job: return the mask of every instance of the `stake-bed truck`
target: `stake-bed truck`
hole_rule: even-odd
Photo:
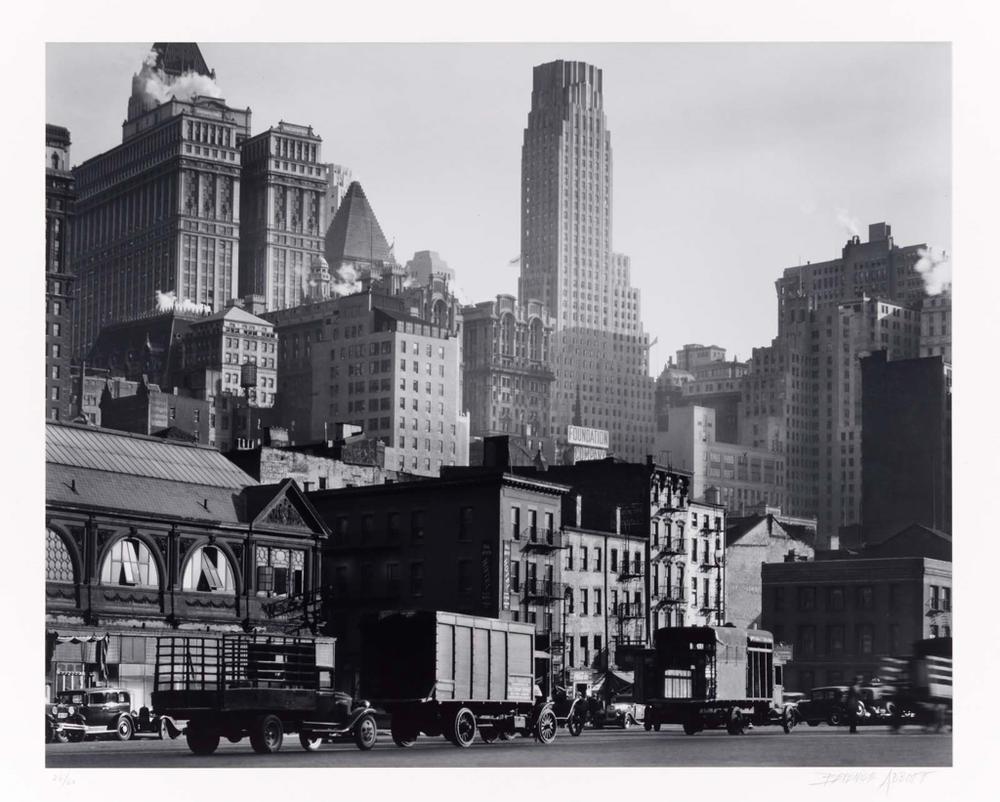
[[[781,724],[787,734],[794,725],[794,715],[790,705],[782,702],[782,661],[775,656],[773,638],[769,632],[727,626],[666,627],[655,632],[653,649],[642,651],[636,673],[636,699],[645,702],[645,727],[659,730],[662,724],[680,724],[689,736],[705,729],[725,726],[731,735],[741,735],[748,725]]]
[[[410,747],[421,733],[431,736],[443,735],[457,747],[469,747],[478,733],[486,744],[518,734],[531,735],[544,745],[553,742],[559,725],[551,704],[536,696],[534,675],[535,641],[533,625],[441,612],[384,612],[366,622],[363,638],[362,690],[373,703],[390,714],[392,739],[400,747]]]
[[[334,646],[333,638],[297,638],[277,635],[237,634],[214,636],[166,636],[158,639],[156,671],[152,699],[154,709],[175,718],[188,720],[186,732],[188,747],[197,755],[213,754],[223,737],[236,744],[247,735],[255,752],[270,753],[280,750],[285,733],[297,732],[301,746],[308,751],[316,751],[324,739],[352,737],[361,750],[371,749],[376,743],[377,729],[373,710],[364,702],[355,703],[349,695],[333,690]]]

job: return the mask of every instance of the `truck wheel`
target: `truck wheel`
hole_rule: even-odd
[[[299,740],[301,745],[304,750],[312,752],[318,751],[323,741],[322,736],[313,736],[304,732],[299,732]]]
[[[576,737],[580,736],[582,732],[584,724],[582,718],[573,715],[567,722],[566,726],[567,730],[571,736]]]
[[[132,739],[134,732],[134,726],[130,717],[126,715],[122,715],[118,720],[115,733],[118,740],[123,742]]]
[[[367,751],[373,748],[377,741],[378,729],[373,715],[364,715],[356,724],[353,730],[354,739],[358,748],[363,751]]]
[[[201,756],[206,756],[215,752],[219,744],[220,737],[218,733],[200,730],[189,725],[187,729],[186,736],[187,743],[192,753]]]
[[[415,729],[401,723],[397,724],[393,722],[390,728],[391,736],[393,741],[398,747],[405,748],[412,747],[418,738],[418,733]]]
[[[446,732],[446,735],[453,744],[461,748],[468,748],[473,743],[477,731],[477,727],[475,717],[470,709],[463,707],[458,710],[452,723],[450,730]]]
[[[693,735],[700,731],[701,728],[695,719],[689,719],[684,721],[683,726],[684,733],[687,735]]]
[[[547,708],[541,711],[536,722],[534,729],[535,738],[541,743],[546,745],[552,743],[556,737],[558,727],[558,723],[555,715],[552,710]]]
[[[284,733],[281,719],[271,713],[255,719],[250,729],[250,740],[253,750],[259,754],[269,754],[278,752],[282,746]]]

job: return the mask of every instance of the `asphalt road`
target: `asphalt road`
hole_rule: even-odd
[[[467,749],[456,748],[442,738],[421,737],[412,748],[398,749],[384,732],[373,750],[361,753],[350,741],[324,745],[315,753],[304,752],[295,735],[287,736],[281,752],[271,755],[256,755],[245,740],[235,745],[223,740],[214,756],[198,757],[190,753],[183,736],[173,741],[138,738],[129,742],[99,741],[45,745],[47,768],[201,768],[404,767],[579,767],[650,766],[697,767],[720,766],[753,767],[769,766],[806,767],[943,767],[952,765],[952,734],[932,734],[911,726],[895,734],[885,727],[868,727],[851,736],[847,728],[799,726],[788,736],[778,727],[759,727],[741,736],[731,736],[721,729],[686,737],[679,727],[665,727],[659,732],[587,729],[576,739],[561,729],[554,743],[544,746],[524,738],[489,744],[478,741]]]

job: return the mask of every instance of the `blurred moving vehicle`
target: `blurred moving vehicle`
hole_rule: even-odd
[[[831,726],[837,726],[846,723],[849,717],[846,698],[849,687],[843,685],[823,686],[811,689],[803,699],[796,704],[796,717],[810,726],[817,726],[821,723],[826,723]],[[859,723],[863,723],[872,715],[862,700],[856,700]],[[871,690],[871,688],[862,688],[862,695]]]
[[[882,690],[891,708],[890,723],[895,731],[907,723],[917,723],[938,732],[952,725],[953,684],[952,637],[922,639],[914,643],[912,656],[884,658],[879,673],[883,683]]]

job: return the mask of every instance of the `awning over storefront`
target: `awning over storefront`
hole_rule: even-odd
[[[595,680],[592,686],[592,691],[603,691],[613,693],[623,693],[632,690],[634,679],[634,672],[630,671],[616,671],[612,670],[600,674]]]
[[[46,674],[50,669],[51,663],[57,655],[57,649],[60,645],[71,644],[81,645],[79,662],[96,664],[99,676],[103,678],[107,676],[107,656],[109,637],[108,633],[88,632],[59,631],[47,630],[46,635]]]

